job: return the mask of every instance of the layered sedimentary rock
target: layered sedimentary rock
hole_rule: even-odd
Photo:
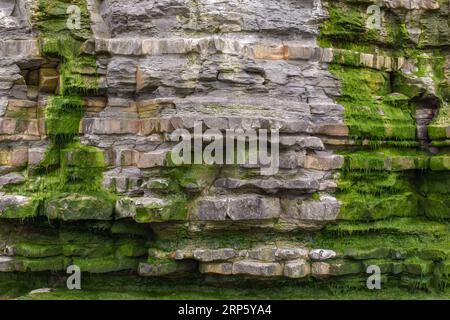
[[[242,1],[74,0],[70,1],[10,0],[0,5],[0,202],[0,269],[5,288],[12,285],[8,279],[55,270],[63,275],[68,265],[77,265],[85,274],[102,274],[118,283],[117,292],[126,272],[145,284],[148,279],[195,279],[196,283],[231,284],[236,287],[245,280],[256,286],[263,280],[273,280],[281,287],[294,283],[300,292],[313,286],[352,288],[365,291],[368,266],[380,266],[384,286],[396,290],[408,289],[432,290],[445,297],[449,270],[450,165],[449,144],[449,1]],[[170,135],[181,128],[193,134],[199,123],[201,132],[212,129],[224,133],[228,130],[279,132],[279,170],[272,175],[263,175],[264,164],[174,164],[170,153],[177,144]],[[142,290],[138,284],[130,290]]]

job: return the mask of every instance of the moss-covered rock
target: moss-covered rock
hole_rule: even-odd
[[[111,201],[101,196],[77,194],[63,194],[47,200],[45,204],[44,214],[51,219],[60,219],[65,221],[84,220],[111,220],[113,217],[113,213],[114,207]]]

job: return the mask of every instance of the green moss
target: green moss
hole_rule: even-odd
[[[446,194],[450,194],[450,172],[423,172],[419,177],[419,191],[424,197],[428,194],[438,194],[443,196]]]
[[[85,244],[78,243],[66,243],[62,245],[63,255],[67,257],[74,257],[72,256],[81,257],[90,257],[94,258],[96,257],[110,255],[114,254],[115,251],[114,247],[114,243],[110,240],[112,239],[108,239],[102,243],[83,243]]]
[[[407,81],[410,76],[405,74],[401,72],[398,72],[394,74],[392,85],[394,92],[397,92],[402,94],[405,95],[411,99],[413,98],[420,97],[425,93],[425,89],[422,87],[415,84],[411,81]]]
[[[23,242],[25,243],[20,243],[16,245],[13,245],[13,250],[16,255],[24,256],[31,258],[43,258],[48,257],[57,256],[62,254],[62,249],[61,245],[57,244],[44,244],[46,245],[41,244],[29,243]]]
[[[372,96],[383,96],[390,93],[390,86],[389,77],[387,73],[371,69],[347,67],[335,64],[331,64],[329,68],[331,72],[341,77],[343,86],[342,91],[342,101],[350,101],[370,102],[374,100]]]
[[[117,244],[116,255],[119,257],[138,257],[145,256],[147,253],[147,249],[142,241],[126,239],[127,240],[120,240]]]
[[[354,42],[369,42],[375,39],[375,34],[371,30],[367,30],[365,26],[365,19],[361,11],[353,7],[347,6],[341,3],[328,2],[328,7],[329,19],[322,23],[320,30],[320,39],[331,39],[335,41]]]
[[[413,115],[413,110],[402,96],[390,95],[390,79],[387,73],[375,70],[342,66],[343,65],[332,64],[329,68],[332,73],[340,77],[342,82],[342,90],[341,95],[338,99],[338,102],[345,106],[346,110],[344,116],[346,124],[349,128],[351,136],[360,139],[371,139],[376,140],[389,138],[396,140],[415,140],[416,132],[415,121]],[[385,97],[387,98],[381,99],[377,97]]]
[[[91,37],[90,20],[85,0],[61,1],[38,0],[39,9],[34,17],[34,21],[40,31],[39,35],[43,53],[47,55],[61,59],[61,67],[60,96],[51,97],[45,110],[46,130],[50,143],[44,159],[35,171],[38,176],[32,177],[20,191],[43,200],[42,213],[51,218],[65,219],[69,220],[78,219],[111,219],[115,197],[103,189],[102,182],[102,175],[105,165],[103,153],[100,149],[83,145],[78,140],[80,122],[84,113],[81,95],[88,93],[95,93],[98,81],[96,60],[94,56],[84,55],[81,51],[82,43]],[[81,30],[67,30],[66,23],[68,17],[66,10],[69,5],[77,5],[81,10]]]
[[[49,101],[45,111],[46,119],[46,130],[48,135],[55,140],[64,140],[65,137],[70,141],[72,137],[78,135],[79,131],[79,125],[83,114],[82,101],[80,97],[74,96],[65,96],[63,97],[52,97]]]
[[[339,152],[345,157],[345,165],[344,169],[346,170],[385,171],[402,171],[409,170],[428,169],[429,167],[430,157],[426,152],[413,150],[405,150],[388,148],[374,150],[344,151]]]
[[[63,271],[69,264],[69,260],[63,257],[58,256],[60,257],[40,258],[39,259],[21,258],[17,259],[18,266],[15,268],[22,272],[30,272],[53,271]]]
[[[360,53],[349,50],[334,50],[333,53],[333,63],[342,65],[353,66],[359,66],[360,64]]]
[[[368,195],[362,195],[358,193],[346,193],[348,194],[341,195],[337,198],[342,202],[339,218],[341,220],[362,220],[367,221],[385,219],[392,217],[409,217],[418,215],[418,198],[412,193],[406,193],[388,196],[375,197]]]
[[[85,0],[62,0],[58,1],[48,0],[38,0],[38,8],[34,16],[33,15],[34,22],[41,33],[41,35],[50,38],[66,37],[77,40],[83,40],[88,39],[91,35],[89,14]],[[67,9],[69,5],[77,5],[81,10],[81,29],[67,29],[67,21],[69,17],[67,13]]]
[[[390,46],[397,50],[400,50],[405,48],[409,42],[409,34],[407,30],[406,24],[397,16],[392,14],[388,14],[386,21],[386,28],[387,34],[386,43]]]
[[[132,236],[138,236],[151,237],[152,235],[151,229],[146,225],[140,224],[138,224],[133,221],[123,220],[118,220],[120,221],[115,221],[111,229],[111,233],[114,234],[124,234]]]
[[[440,15],[429,13],[424,13],[421,17],[421,26],[422,32],[419,39],[418,47],[436,47],[449,45],[450,41],[449,36],[450,31],[448,23],[448,18],[444,15]]]
[[[67,221],[80,220],[111,220],[113,217],[113,211],[114,207],[113,203],[109,197],[97,195],[97,196],[82,194],[66,194],[62,193],[48,198],[45,203],[44,214],[50,219],[59,219]]]
[[[415,275],[424,275],[431,274],[433,270],[433,266],[434,266],[432,261],[425,261],[418,258],[412,258],[404,261],[404,270],[408,273]]]
[[[448,239],[449,226],[445,223],[427,220],[423,218],[393,218],[393,219],[370,222],[341,222],[336,225],[330,225],[326,227],[326,232],[329,232],[334,235],[345,237],[352,235],[359,235],[368,237],[367,241],[361,241],[361,245],[371,247],[370,242],[372,241],[368,235],[373,234],[382,237],[386,234],[398,235],[400,239],[410,238],[412,242],[418,244],[417,240],[418,237],[426,239],[428,238],[435,239]],[[405,240],[402,244],[407,244]]]
[[[136,208],[136,215],[135,220],[139,223],[158,222],[179,221],[183,221],[187,220],[188,205],[188,201],[186,197],[182,195],[174,195],[166,198],[164,204],[156,203],[153,205],[142,207]]]
[[[69,60],[62,64],[61,71],[61,93],[65,95],[84,94],[89,94],[96,93],[98,86],[97,67],[95,58],[90,56],[86,56],[82,57],[77,57]]]
[[[450,195],[446,194],[445,196],[441,195],[429,195],[425,198],[421,199],[421,206],[424,213],[429,219],[436,220],[450,220]]]
[[[364,266],[364,269],[368,270],[367,269],[369,266],[374,265],[380,267],[381,273],[385,275],[388,274],[392,274],[396,275],[402,273],[403,271],[403,262],[399,261],[392,260],[376,259],[371,259],[363,262]]]
[[[450,170],[450,153],[449,155],[445,154],[447,155],[439,155],[431,157],[430,164],[430,168],[434,171],[446,171]]]
[[[41,200],[38,196],[34,198],[29,200],[29,202],[23,205],[9,205],[4,207],[0,213],[0,218],[7,219],[26,219],[35,217],[39,215],[40,211],[39,211],[41,204]]]
[[[97,273],[105,273],[121,271],[128,270],[136,270],[138,264],[138,260],[130,258],[120,258],[113,256],[104,256],[106,257],[86,258],[73,258],[73,264],[79,266],[82,272]]]

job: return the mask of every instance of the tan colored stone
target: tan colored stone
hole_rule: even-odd
[[[283,273],[285,277],[292,278],[303,278],[311,274],[311,267],[310,263],[303,259],[299,259],[297,260],[285,262],[284,271]]]
[[[248,260],[242,260],[233,263],[233,267],[232,272],[235,275],[245,275],[265,277],[274,277],[283,275],[283,268],[282,264],[274,262],[263,262]]]
[[[26,129],[24,133],[28,135],[34,136],[38,136],[40,135],[39,120],[33,119],[27,121],[27,125]]]
[[[51,93],[55,93],[58,86],[59,79],[59,75],[57,71],[55,69],[47,68],[41,68],[39,72],[39,91],[42,92]]]
[[[11,99],[13,100],[9,100],[8,104],[8,108],[36,108],[37,106],[37,102],[29,100],[15,99]]]
[[[221,262],[219,263],[200,263],[199,268],[200,273],[207,274],[232,275],[233,264],[231,263]]]
[[[160,132],[160,119],[158,118],[147,118],[149,119],[144,119],[140,120],[140,128],[139,135],[145,136],[148,135],[155,133]]]
[[[27,85],[32,86],[39,86],[39,70],[33,70],[29,72],[27,80]]]
[[[349,136],[349,131],[348,127],[344,124],[322,124],[324,125],[320,125],[316,128],[316,132],[320,134],[328,135],[333,136],[345,136],[345,137]]]
[[[15,134],[18,121],[17,119],[8,119],[2,118],[4,119],[0,119],[0,134],[6,134],[11,135]]]
[[[255,59],[274,60],[285,60],[289,59],[289,48],[285,45],[281,45],[277,47],[272,47],[261,45],[256,45],[252,48],[253,50],[253,54]]]
[[[20,147],[12,150],[11,155],[11,160],[10,165],[13,166],[17,167],[21,167],[26,165],[28,161],[28,148],[26,147]]]
[[[83,99],[83,105],[87,110],[88,111],[92,112],[96,112],[100,111],[106,107],[106,98],[102,97],[87,97]]]
[[[313,56],[315,48],[310,46],[290,45],[288,47],[288,55],[289,59],[291,59],[310,60]]]
[[[321,54],[320,61],[325,63],[329,63],[333,61],[334,55],[333,49],[331,48],[325,48],[321,49]]]
[[[119,162],[117,165],[122,166],[137,166],[137,164],[139,160],[139,152],[135,150],[125,149],[127,150],[119,150],[117,151]]]
[[[330,264],[323,262],[313,262],[311,268],[311,272],[314,277],[321,278],[325,277],[330,275],[330,271],[331,267]]]
[[[373,54],[361,53],[360,56],[360,63],[365,67],[372,68],[374,65],[374,56]]]
[[[167,154],[171,151],[170,150],[164,149],[162,150],[157,150],[150,152],[140,154],[138,164],[138,168],[147,168],[160,167],[165,165],[166,163]]]
[[[183,54],[187,53],[190,48],[189,44],[187,43],[185,39],[181,38],[161,39],[153,38],[151,39],[144,39],[142,42],[142,51],[144,55],[150,55],[173,54]]]
[[[28,151],[28,164],[32,166],[40,165],[38,164],[43,160],[45,156],[46,148],[44,147],[39,147],[35,148],[30,148]]]
[[[114,39],[108,39],[108,50],[111,54],[120,55],[136,55],[138,56],[142,54],[142,42],[140,39],[132,38],[116,38]]]
[[[128,119],[98,118],[94,118],[88,119],[84,118],[81,123],[82,133],[99,134],[138,134],[140,127],[140,121],[137,119]]]
[[[308,169],[312,169],[326,171],[342,168],[345,160],[343,156],[321,151],[316,151],[316,152],[308,154],[305,161],[304,167]]]

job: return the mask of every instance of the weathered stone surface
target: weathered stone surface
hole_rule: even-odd
[[[0,256],[0,272],[10,272],[15,271],[15,263],[13,258],[11,257],[4,256]]]
[[[283,206],[285,209],[281,217],[285,219],[292,220],[298,220],[315,221],[319,222],[324,221],[333,221],[337,218],[339,211],[340,206],[338,201],[334,197],[327,195],[321,195],[319,201],[287,200],[283,200]]]
[[[334,261],[329,263],[321,262],[314,262],[312,265],[312,274],[314,277],[321,278],[329,276],[340,276],[360,273],[362,268],[361,264],[359,262],[345,261]]]
[[[232,273],[235,275],[245,275],[265,277],[274,277],[283,275],[283,268],[281,264],[277,263],[268,263],[249,260],[242,260],[233,263]]]
[[[307,154],[304,167],[308,169],[324,170],[326,171],[336,169],[340,169],[344,164],[344,156],[334,155],[327,152],[317,151],[313,154]]]
[[[63,196],[59,198],[47,200],[45,204],[45,215],[50,219],[60,219],[65,221],[84,220],[112,220],[114,204],[107,200],[94,196],[75,194],[71,195]]]
[[[291,246],[293,247],[278,247],[275,251],[274,255],[277,260],[289,260],[302,258],[304,259],[308,257],[308,248],[296,247]]]
[[[227,219],[228,218],[235,221],[244,220],[261,220],[277,218],[280,214],[280,207],[279,200],[275,198],[267,198],[256,195],[244,195],[240,196],[207,198],[203,198],[198,201],[198,207],[195,218],[203,221],[214,220],[218,221]]]
[[[142,219],[158,219],[159,213],[160,212],[169,205],[164,199],[152,197],[141,197],[137,198],[122,198],[117,201],[115,207],[116,217],[119,219],[129,218]],[[143,215],[140,218],[139,214]]]
[[[127,58],[118,57],[111,60],[108,66],[107,80],[108,86],[109,91],[114,92],[121,92],[125,93],[130,92],[134,92],[136,84],[136,75],[137,65],[135,61]]]
[[[50,288],[41,288],[33,290],[28,293],[30,295],[41,294],[50,293],[54,291],[54,289]]]
[[[37,216],[38,210],[39,201],[35,200],[30,197],[18,195],[11,195],[3,193],[0,193],[0,218],[5,218],[20,219]]]
[[[221,178],[215,181],[215,186],[217,187],[231,189],[242,189],[253,188],[262,190],[268,193],[275,193],[278,191],[283,190],[314,191],[320,189],[320,184],[324,179],[324,175],[320,173],[310,171],[312,172],[303,172],[295,176],[292,175],[287,177],[279,176],[263,177],[255,179],[243,179],[228,177],[230,178]],[[298,166],[297,156],[295,156],[295,161]]]
[[[275,254],[277,250],[277,246],[262,246],[258,248],[253,248],[250,250],[248,250],[248,254],[247,255],[249,259],[263,261],[267,261],[272,262],[276,260],[276,258]]]
[[[47,68],[42,68],[40,69],[39,80],[39,90],[42,92],[51,93],[55,93],[57,86],[58,86],[59,76],[58,72],[56,70]]]
[[[166,163],[167,156],[170,151],[168,150],[157,150],[148,153],[144,153],[139,155],[139,159],[137,165],[137,167],[142,169],[145,168],[149,168],[161,166],[164,166]]]
[[[37,148],[32,148],[28,149],[28,164],[31,166],[37,166],[43,160],[44,160],[46,149],[45,147],[35,147]]]
[[[325,277],[330,275],[330,268],[331,268],[330,264],[322,262],[313,262],[311,266],[311,272],[314,277],[319,277],[317,278]]]
[[[230,275],[232,274],[233,267],[233,263],[222,262],[224,263],[200,263],[199,267],[199,271],[200,273],[209,274]]]
[[[121,198],[119,199],[118,199],[115,205],[115,217],[118,219],[130,218],[134,218],[136,214],[136,205],[134,199],[128,198]]]
[[[6,186],[7,185],[11,185],[20,184],[24,182],[25,182],[25,178],[22,174],[18,173],[11,173],[4,175],[0,176],[0,187]]]
[[[10,163],[13,166],[17,167],[21,167],[27,164],[28,160],[28,149],[25,147],[20,147],[12,150],[11,154]]]
[[[309,254],[310,259],[315,260],[326,260],[335,258],[338,255],[333,250],[321,249],[314,249],[310,251]]]
[[[236,257],[238,254],[234,249],[230,248],[225,248],[223,249],[212,250],[210,249],[197,249],[193,251],[193,258],[196,260],[203,262],[220,261],[224,261],[229,260]]]
[[[285,263],[284,268],[284,276],[290,278],[302,278],[308,276],[311,272],[311,268],[310,264],[306,261],[302,259],[291,261]]]
[[[429,0],[414,0],[410,1],[400,0],[384,0],[383,2],[387,7],[392,8],[403,8],[411,10],[412,9],[421,9],[434,10],[439,9],[440,5],[439,6],[439,1],[435,0],[427,1]]]
[[[163,276],[173,274],[190,272],[195,270],[197,266],[196,262],[190,261],[171,261],[169,260],[167,261],[151,263],[140,263],[138,269],[138,275],[146,277],[152,277]]]

